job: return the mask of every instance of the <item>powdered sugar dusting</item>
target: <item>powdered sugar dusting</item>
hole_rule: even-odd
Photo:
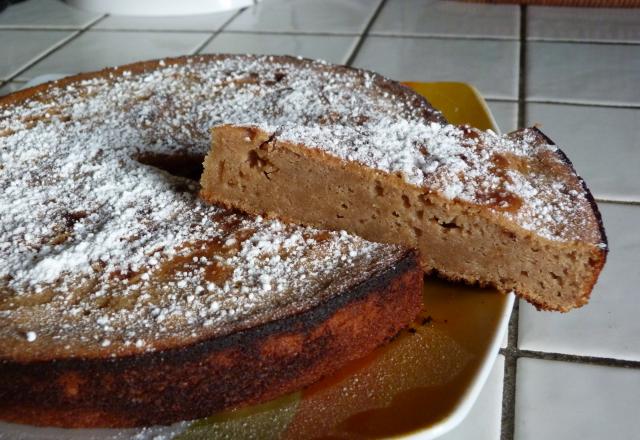
[[[337,280],[370,274],[398,256],[399,248],[369,243],[346,234],[329,233],[236,215],[199,201],[195,182],[147,164],[168,156],[202,157],[210,149],[210,129],[218,124],[254,125],[276,132],[282,138],[314,146],[343,159],[359,161],[381,171],[401,174],[407,181],[448,198],[483,203],[527,229],[538,232],[551,239],[571,240],[575,207],[586,200],[583,192],[558,186],[544,172],[499,174],[492,161],[543,155],[554,148],[526,137],[502,137],[445,124],[441,115],[413,93],[371,73],[290,58],[221,56],[189,58],[183,63],[167,60],[147,72],[128,71],[85,79],[40,92],[32,99],[0,107],[0,207],[3,213],[0,231],[0,333],[17,342],[5,349],[18,353],[28,331],[39,336],[30,345],[55,346],[62,353],[75,340],[98,352],[131,352],[161,348],[156,341],[220,334],[307,308],[338,291]],[[510,203],[509,193],[525,201],[520,208],[500,210],[500,203]]]
[[[206,239],[215,233],[215,223],[209,219],[216,208],[205,208],[190,191],[175,189],[193,184],[136,161],[138,154],[173,154],[187,150],[191,154],[203,156],[209,146],[209,129],[220,123],[266,123],[278,127],[286,122],[317,123],[335,110],[333,117],[344,123],[359,115],[358,109],[373,105],[383,112],[396,115],[413,111],[405,101],[348,92],[372,81],[369,76],[348,71],[335,76],[327,66],[317,63],[293,63],[288,59],[278,62],[261,57],[237,58],[233,57],[176,65],[165,63],[164,67],[137,76],[125,71],[121,77],[89,79],[47,92],[42,101],[35,100],[2,109],[0,127],[2,147],[3,225],[0,248],[6,260],[2,276],[10,277],[9,286],[17,288],[56,281],[62,273],[93,273],[95,264],[112,270],[130,267],[134,271],[148,264],[150,251],[170,254],[186,240]]]
[[[145,73],[88,79],[46,91],[35,99],[0,108],[0,204],[3,214],[0,232],[1,284],[0,333],[14,341],[3,349],[18,353],[26,335],[38,334],[29,351],[36,354],[39,343],[44,351],[64,356],[65,346],[73,351],[79,343],[93,352],[131,352],[161,348],[159,341],[180,337],[181,343],[208,335],[218,335],[306,309],[339,292],[342,281],[357,282],[398,258],[399,247],[369,243],[347,234],[329,233],[231,214],[199,201],[197,183],[142,163],[141,155],[184,154],[202,156],[209,149],[209,129],[220,122],[283,124],[286,120],[310,121],[325,117],[332,101],[342,100],[356,107],[377,99],[379,108],[390,113],[404,111],[407,102],[340,93],[339,81],[352,82],[352,90],[371,80],[348,70],[338,82],[324,64],[253,57],[193,60],[181,66],[167,62],[163,68]],[[321,90],[327,98],[320,103],[312,99]],[[296,106],[300,99],[309,101],[307,106]]]
[[[286,124],[278,129],[276,139],[311,146],[347,161],[356,161],[378,170],[402,176],[408,183],[424,189],[426,193],[437,193],[447,199],[463,201],[486,207],[496,215],[505,217],[519,226],[551,240],[569,241],[582,239],[592,219],[583,217],[591,209],[578,177],[567,173],[554,145],[549,145],[538,132],[528,129],[508,135],[500,136],[490,131],[485,132],[468,127],[411,119],[400,119],[381,114],[362,125],[304,125]]]

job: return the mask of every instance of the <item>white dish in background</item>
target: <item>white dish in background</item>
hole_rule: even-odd
[[[68,4],[85,10],[118,15],[149,16],[171,16],[203,14],[223,11],[231,9],[237,9],[255,4],[259,0],[144,0],[63,0]]]

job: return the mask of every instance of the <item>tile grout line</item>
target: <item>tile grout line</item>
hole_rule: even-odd
[[[616,367],[632,369],[640,369],[640,361],[634,360],[626,360],[622,359],[580,355],[575,355],[562,353],[538,351],[536,350],[523,350],[515,348],[514,354],[518,358],[523,358],[556,361],[561,361],[571,363],[594,365],[601,366]]]
[[[68,44],[69,43],[88,31],[92,26],[106,18],[106,14],[90,22],[81,29],[77,30],[68,37],[50,47],[40,55],[36,57],[20,69],[12,74],[6,81],[7,82],[13,81],[17,77],[38,63]]]
[[[106,14],[106,13],[100,17],[87,24],[87,25],[80,30],[84,31],[93,30],[93,27],[100,22],[109,17],[110,14]]]
[[[373,12],[361,34],[359,36],[351,52],[347,58],[344,64],[348,66],[351,66],[365,41],[369,34],[370,30],[384,6],[387,0],[380,0],[376,8]]]
[[[261,35],[275,35],[298,36],[340,36],[353,37],[361,35],[356,32],[324,32],[284,31],[271,31],[249,30],[243,30],[225,29],[224,32],[238,34]],[[167,30],[155,29],[138,29],[116,28],[110,29],[98,28],[91,31],[107,33],[112,32],[129,32],[152,33],[203,33],[216,32],[211,29],[196,29],[192,30],[180,29],[171,29]],[[228,20],[232,20],[236,17],[232,17]]]
[[[240,9],[225,21],[218,29],[218,30],[214,32],[199,45],[191,54],[198,54],[216,37],[223,32],[228,25],[232,22],[242,13],[248,8],[246,7]]]
[[[519,41],[518,37],[506,36],[502,37],[496,36],[441,34],[397,33],[384,33],[380,31],[369,33],[369,36],[396,38],[435,39],[450,40],[448,39],[461,40],[502,41]],[[611,41],[599,40],[560,38],[531,37],[526,40],[532,42],[582,44],[638,46],[640,41],[633,41],[615,40]],[[350,32],[307,32],[303,31],[251,30],[236,29],[225,31],[231,33],[268,34],[284,35],[357,36],[361,34]],[[193,30],[189,29],[142,29],[116,28],[105,28],[91,29],[95,32],[141,32],[164,33],[197,33],[210,32],[210,29]],[[75,31],[82,30],[86,27],[64,26],[37,26],[4,25],[0,27],[0,31]]]
[[[640,109],[640,104],[626,104],[604,103],[592,103],[573,101],[561,101],[550,99],[539,99],[531,98],[526,100],[526,104],[549,104],[560,105],[573,106],[586,107],[609,108],[633,109],[637,110]]]
[[[519,313],[520,299],[516,298],[509,323],[507,348],[503,352],[505,358],[502,397],[501,432],[500,436],[501,440],[513,440],[515,432],[515,407],[518,352]],[[526,122],[526,108],[524,99],[526,94],[526,77],[527,9],[526,5],[520,5],[519,36],[518,79],[518,104],[517,127],[524,127]]]
[[[515,396],[517,364],[517,350],[519,307],[519,298],[515,299],[508,327],[508,338],[507,347],[499,351],[505,357],[504,364],[504,372],[502,394],[501,425],[501,440],[513,440],[515,421],[514,423],[515,403]]]
[[[563,39],[562,38],[556,39],[551,38],[549,39],[542,37],[532,37],[528,39],[528,42],[556,43],[579,44],[607,45],[616,45],[635,46],[640,45],[640,41],[618,41],[596,40],[583,40],[567,38]]]
[[[597,202],[608,203],[626,205],[636,206],[640,205],[640,201],[630,200],[620,200],[604,198],[594,197],[596,201]]]
[[[87,24],[83,26],[52,26],[48,27],[44,26],[0,26],[0,31],[15,31],[22,32],[37,31],[41,32],[52,31],[79,31],[92,24],[96,19],[94,19]],[[101,15],[98,19],[103,17]]]
[[[517,104],[518,102],[517,97],[516,99],[512,98],[506,98],[493,97],[489,98],[484,98],[486,102],[506,103]]]
[[[311,31],[308,32],[304,31],[276,31],[254,30],[229,29],[225,31],[228,33],[243,34],[268,35],[274,35],[297,36],[334,36],[353,37],[357,37],[362,34],[358,32],[343,32],[337,31],[333,32]]]
[[[415,33],[399,34],[390,33],[372,32],[370,36],[380,37],[384,38],[385,37],[399,39],[405,38],[416,39],[450,40],[459,40],[494,41],[519,42],[519,37],[511,37],[507,36],[503,37],[485,36],[464,35],[446,34],[419,34]]]
[[[570,354],[558,352],[549,352],[537,350],[530,350],[506,347],[499,350],[499,354],[506,356],[513,356],[519,359],[523,358],[554,361],[560,361],[569,363],[595,365],[601,366],[616,367],[632,369],[640,369],[640,360],[634,360],[595,356]]]
[[[525,126],[527,121],[526,114],[526,85],[527,53],[527,42],[526,38],[527,28],[527,13],[526,4],[520,7],[520,29],[519,52],[519,66],[518,97],[518,112],[517,127],[521,128]]]

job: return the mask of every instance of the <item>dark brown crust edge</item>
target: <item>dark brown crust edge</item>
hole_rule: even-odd
[[[555,153],[560,161],[570,169],[571,173],[575,175],[579,180],[587,200],[595,217],[597,224],[600,242],[605,246],[602,248],[595,248],[593,253],[597,253],[597,258],[591,259],[593,270],[591,280],[586,284],[588,287],[584,292],[582,296],[582,303],[576,305],[580,307],[588,302],[592,291],[606,262],[609,250],[608,241],[604,227],[602,216],[595,200],[584,179],[577,173],[573,164],[564,151],[557,147],[554,141],[550,138],[538,128],[534,126],[530,128],[548,144],[556,147]],[[554,311],[566,312],[571,309],[564,310],[551,308],[547,305],[536,300],[525,292],[518,292],[518,295],[522,297],[535,306],[537,310]]]
[[[389,339],[410,322],[420,309],[422,276],[415,252],[407,253],[390,268],[351,290],[310,311],[229,336],[167,351],[122,358],[86,360],[80,359],[25,363],[0,360],[0,419],[34,425],[70,427],[123,427],[170,423],[178,420],[198,418],[223,409],[259,402],[303,387],[334,371],[348,361],[362,356]],[[91,78],[117,76],[126,69],[139,74],[160,66],[160,60],[151,60],[72,76],[0,97],[0,106],[8,106],[22,101],[46,99],[41,92]],[[375,78],[386,89],[405,96],[424,110],[425,117],[442,118],[421,96],[395,82],[375,74]],[[207,55],[191,57],[164,58],[166,64],[182,64],[191,59],[198,63],[237,55]],[[274,60],[300,64],[313,61],[277,55]],[[337,70],[360,70],[342,66],[330,66]],[[340,328],[331,331],[337,320],[342,323]]]
[[[347,291],[306,312],[217,339],[205,340],[191,346],[123,358],[83,360],[77,359],[30,363],[0,362],[0,419],[29,425],[68,427],[124,427],[156,425],[205,417],[217,411],[260,402],[300,389],[334,372],[346,363],[363,356],[390,339],[413,320],[422,307],[422,273],[416,251],[408,250],[385,269]]]
[[[572,174],[576,175],[580,181],[586,197],[592,209],[594,215],[598,224],[600,239],[601,242],[607,246],[604,250],[606,255],[608,252],[608,241],[604,227],[602,217],[596,202],[592,194],[583,178],[579,176],[573,164],[564,151],[557,147],[554,141],[550,138],[538,128],[534,126],[531,129],[544,139],[545,143],[555,146],[558,157],[566,166],[568,166]]]

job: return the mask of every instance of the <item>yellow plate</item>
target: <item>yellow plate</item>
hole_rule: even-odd
[[[513,295],[501,295],[490,289],[473,288],[428,278],[425,282],[424,297],[424,310],[414,324],[386,346],[379,349],[366,358],[349,365],[333,376],[304,390],[261,405],[218,414],[196,422],[183,422],[167,427],[121,430],[70,430],[30,427],[0,423],[0,432],[26,439],[94,438],[99,439],[153,438],[157,435],[182,440],[226,438],[342,438],[413,437],[432,439],[450,430],[462,421],[474,402],[492,367],[512,309]],[[475,88],[466,84],[446,82],[442,83],[406,83],[422,94],[452,122],[498,131],[491,113]]]
[[[467,124],[483,130],[487,130],[491,129],[495,132],[499,132],[497,125],[486,103],[475,87],[465,83],[453,82],[432,82],[428,83],[412,82],[405,82],[404,84],[410,87],[428,99],[433,106],[443,112],[448,121],[454,124]]]

